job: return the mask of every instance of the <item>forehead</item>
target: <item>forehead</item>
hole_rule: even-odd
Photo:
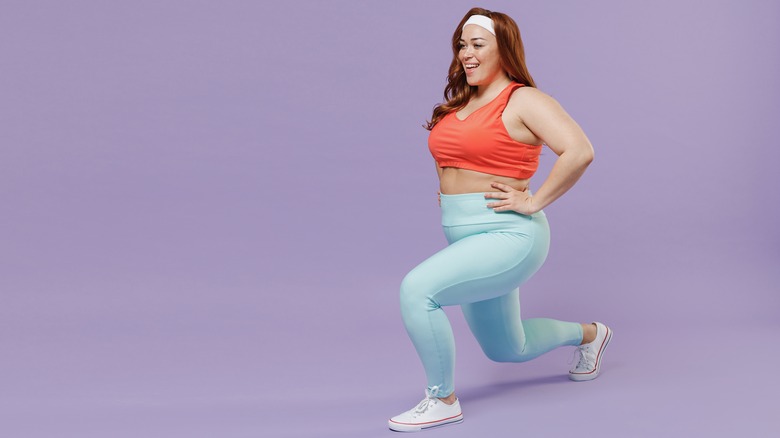
[[[461,39],[466,41],[470,41],[474,38],[481,38],[488,41],[494,40],[495,38],[488,30],[478,25],[474,24],[467,24],[463,29],[461,35]]]

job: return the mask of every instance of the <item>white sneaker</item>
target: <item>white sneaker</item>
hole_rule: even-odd
[[[435,385],[431,391],[426,390],[426,397],[414,408],[391,418],[388,422],[389,428],[392,430],[402,432],[414,432],[433,427],[454,423],[459,423],[463,421],[463,417],[458,399],[452,405],[448,405],[436,397],[439,388]]]
[[[594,379],[598,376],[604,352],[612,337],[613,331],[605,325],[599,322],[595,322],[597,328],[597,332],[595,340],[589,343],[578,346],[576,351],[580,353],[580,358],[578,362],[569,372],[569,379],[576,381],[585,381]]]

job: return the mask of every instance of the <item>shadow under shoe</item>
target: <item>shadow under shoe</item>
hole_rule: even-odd
[[[463,416],[458,399],[451,406],[445,403],[436,397],[439,388],[435,385],[430,391],[426,390],[426,397],[415,407],[388,420],[388,425],[391,430],[402,432],[414,432],[429,428],[463,422]]]

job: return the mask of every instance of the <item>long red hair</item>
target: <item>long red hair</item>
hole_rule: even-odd
[[[463,25],[471,15],[485,15],[493,20],[501,66],[511,80],[532,87],[536,86],[526,67],[524,49],[519,29],[515,21],[507,15],[499,12],[494,12],[481,8],[471,8],[458,25],[452,37],[452,44],[453,58],[449,69],[448,82],[444,90],[444,103],[435,106],[431,119],[425,126],[430,131],[447,113],[463,108],[469,101],[476,91],[477,87],[468,85],[464,69],[459,58],[459,46]]]

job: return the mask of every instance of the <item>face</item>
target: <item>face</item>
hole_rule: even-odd
[[[466,74],[467,83],[472,86],[487,85],[494,81],[502,72],[496,37],[487,30],[480,26],[473,24],[468,24],[463,30],[461,36],[458,57],[465,70]]]

